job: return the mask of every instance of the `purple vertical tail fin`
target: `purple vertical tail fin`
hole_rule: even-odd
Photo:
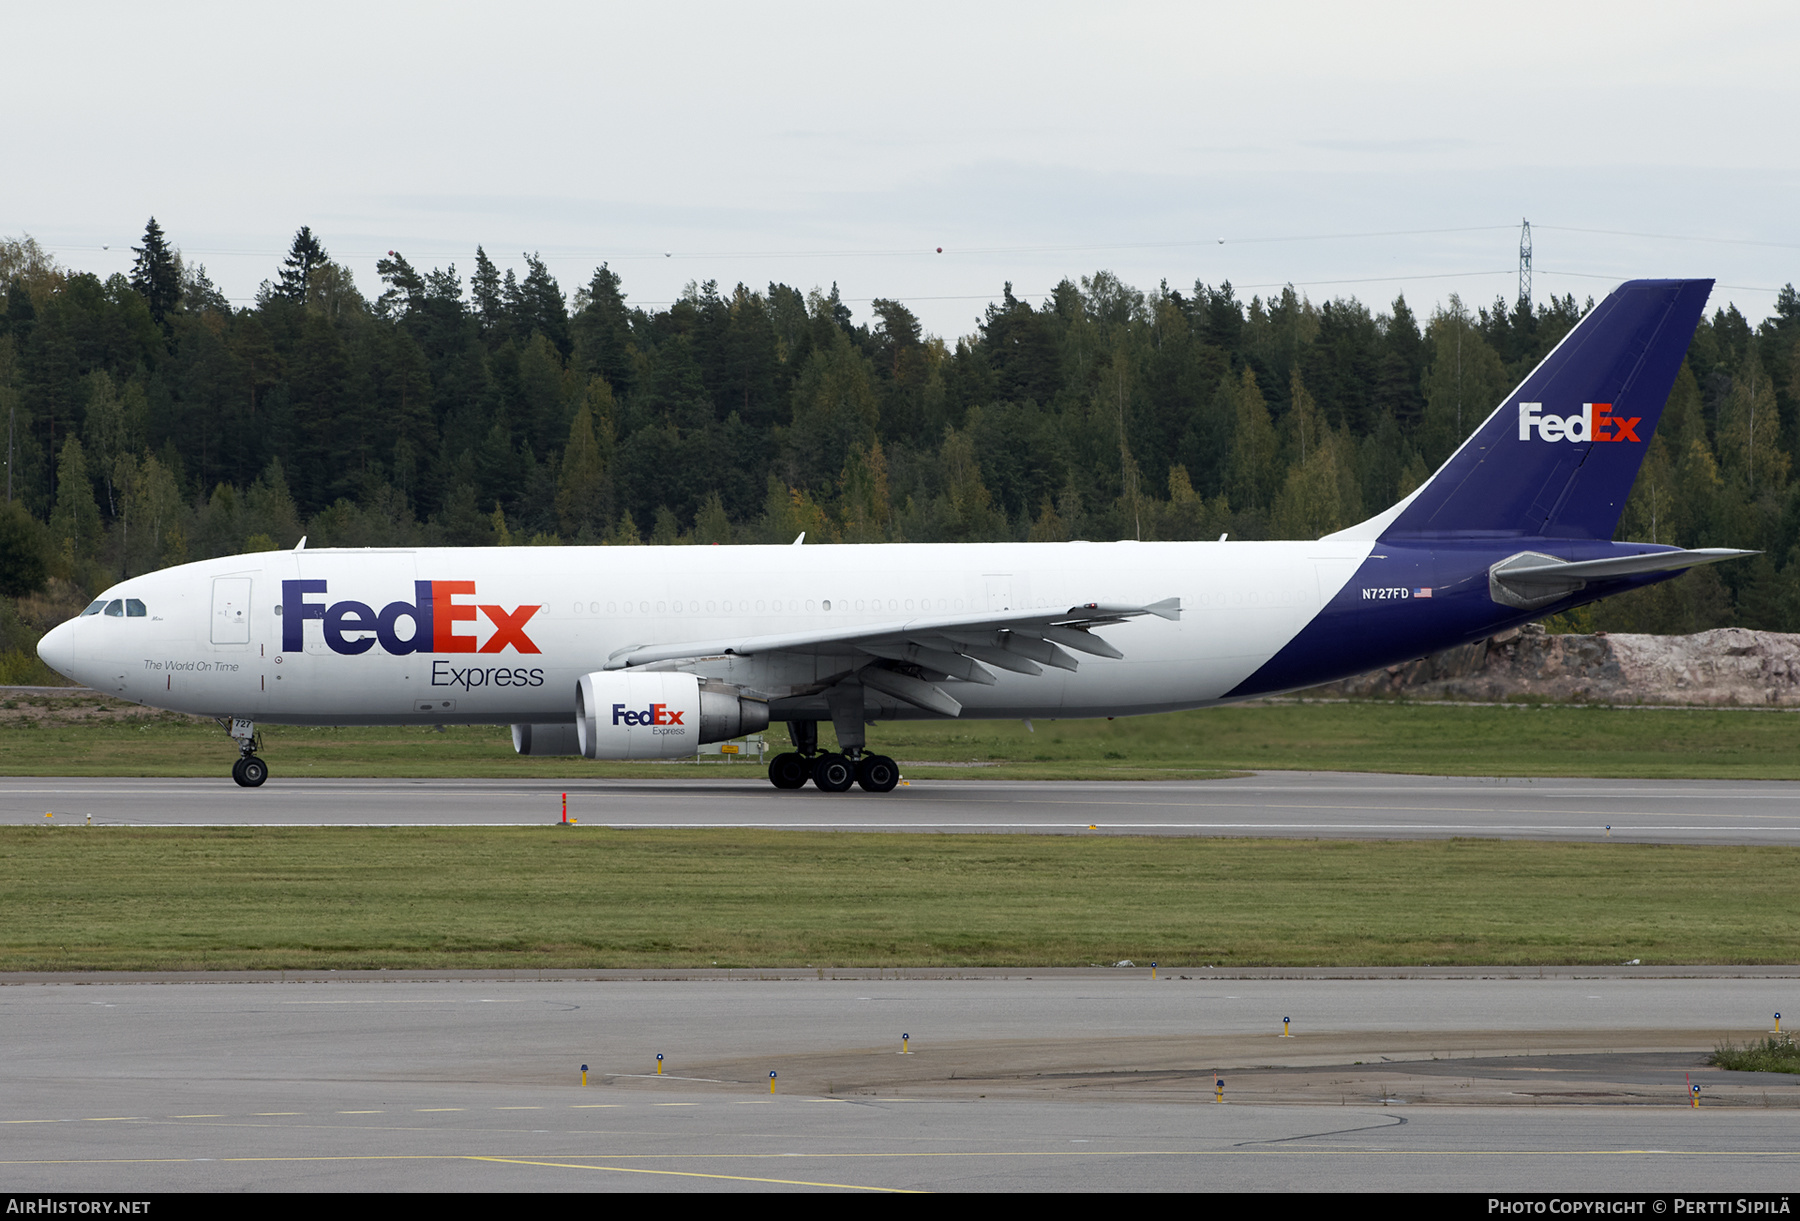
[[[1392,539],[1534,537],[1606,540],[1612,536],[1711,290],[1712,280],[1644,280],[1622,284],[1587,315],[1425,484],[1400,504],[1336,537]]]

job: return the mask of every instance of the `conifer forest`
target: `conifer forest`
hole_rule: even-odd
[[[535,255],[426,270],[393,251],[378,263],[380,284],[360,286],[306,228],[248,308],[235,308],[151,219],[130,274],[101,278],[60,264],[28,237],[0,240],[0,426],[7,428],[6,503],[0,517],[0,651],[21,652],[54,606],[72,607],[119,578],[191,560],[291,546],[639,544],[814,543],[1314,538],[1381,510],[1419,484],[1583,314],[1591,301],[1460,301],[1417,313],[1402,296],[1375,310],[1351,297],[1314,302],[1291,289],[1243,300],[1229,283],[1132,287],[1104,270],[1064,280],[1046,300],[1021,300],[1005,285],[968,336],[932,337],[900,300],[875,299],[859,319],[832,289],[694,283],[667,309],[633,307],[620,276],[603,264],[570,293]],[[1678,633],[1728,625],[1800,632],[1800,297],[1790,284],[1766,320],[1721,307],[1701,323],[1629,502],[1618,537],[1666,544],[1755,548],[1763,554],[1579,610],[1553,626]]]

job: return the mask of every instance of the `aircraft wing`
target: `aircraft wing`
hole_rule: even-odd
[[[936,684],[953,678],[992,686],[997,680],[992,668],[1030,675],[1041,674],[1045,665],[1073,671],[1079,663],[1071,651],[1116,659],[1124,655],[1091,630],[1148,614],[1175,621],[1182,613],[1178,597],[1144,605],[1092,603],[1057,611],[1039,609],[927,617],[800,632],[633,646],[615,652],[604,667],[609,670],[719,656],[746,657],[774,654],[862,654],[869,660],[856,673],[863,684],[912,704],[947,715],[958,715],[962,705]]]

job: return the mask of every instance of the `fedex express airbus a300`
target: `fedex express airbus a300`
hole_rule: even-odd
[[[240,750],[232,775],[243,786],[264,782],[255,723],[336,724],[510,723],[518,752],[606,759],[672,758],[785,720],[796,749],[773,758],[768,775],[777,787],[889,791],[898,780],[894,761],[867,749],[866,727],[892,718],[1064,718],[1131,715],[1201,707],[1305,687],[1413,658],[1746,551],[1686,550],[1610,540],[1712,285],[1703,280],[1627,282],[1594,308],[1426,483],[1381,515],[1316,541],[505,549],[303,549],[198,562],[125,580],[40,642],[43,660],[79,683],[144,704],[219,718]],[[831,720],[842,754],[818,752],[817,723]]]

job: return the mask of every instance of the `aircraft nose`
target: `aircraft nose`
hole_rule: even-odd
[[[73,640],[74,620],[58,625],[40,639],[37,647],[39,656],[48,666],[69,678],[75,678],[72,669],[76,657]]]

